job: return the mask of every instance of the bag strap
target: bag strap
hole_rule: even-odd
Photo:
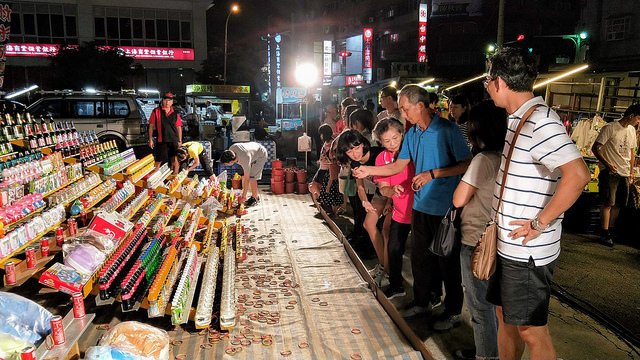
[[[520,133],[522,128],[527,120],[535,110],[537,108],[543,105],[537,104],[530,107],[521,118],[511,142],[508,152],[505,164],[499,195],[498,202],[495,215],[494,220],[497,224],[498,218],[498,213],[500,209],[501,204],[506,183],[507,176],[510,163],[516,141]]]

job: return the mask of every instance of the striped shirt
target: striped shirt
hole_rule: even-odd
[[[562,215],[536,238],[528,242],[526,246],[522,244],[523,238],[510,239],[509,232],[520,226],[508,224],[514,220],[528,220],[537,217],[555,193],[561,173],[559,167],[582,156],[569,137],[557,114],[548,108],[541,97],[535,97],[526,102],[508,118],[508,131],[506,136],[500,169],[497,176],[493,202],[493,212],[496,210],[502,177],[508,151],[521,118],[530,107],[537,104],[544,105],[537,108],[525,123],[516,142],[508,172],[501,208],[498,214],[498,255],[515,261],[526,262],[532,256],[537,266],[545,265],[555,260],[560,254],[561,223]]]

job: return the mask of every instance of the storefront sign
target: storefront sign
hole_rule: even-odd
[[[0,88],[4,87],[3,86],[4,80],[4,75],[6,60],[6,47],[9,40],[10,33],[11,27],[11,15],[12,11],[10,6],[5,3],[0,3]]]
[[[363,31],[363,80],[369,83],[372,79],[372,69],[373,65],[372,56],[372,48],[373,32],[372,28],[364,28]]]
[[[364,84],[364,79],[362,75],[347,75],[345,78],[345,86],[349,87],[352,86],[360,86]]]
[[[323,85],[328,85],[331,83],[332,67],[332,41],[328,40],[324,40],[323,43]]]
[[[275,49],[275,65],[276,85],[276,89],[280,89],[282,87],[281,78],[281,45],[282,35],[278,34],[276,34],[274,38],[276,44]]]
[[[267,66],[268,90],[269,96],[272,96],[273,92],[272,87],[272,81],[271,60],[271,38],[270,34],[267,34],[267,64],[266,68]]]
[[[277,102],[280,104],[290,104],[303,103],[305,98],[307,94],[307,88],[285,87],[282,88],[277,90]]]
[[[190,48],[170,48],[148,47],[121,46],[117,48],[121,50],[128,56],[130,56],[137,60],[175,60],[194,61],[194,49]],[[6,56],[39,57],[55,56],[59,51],[60,45],[54,44],[42,44],[20,43],[8,43],[6,49]]]
[[[419,9],[418,44],[418,62],[427,62],[426,45],[427,26],[428,10],[427,4],[421,2]]]
[[[432,11],[431,18],[449,16],[482,16],[482,6],[483,1],[479,0],[432,0]]]
[[[222,94],[220,93],[233,94],[250,94],[250,86],[236,85],[223,85],[201,84],[192,84],[186,86],[186,94],[201,93],[215,93]]]

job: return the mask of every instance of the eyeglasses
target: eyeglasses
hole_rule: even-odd
[[[489,83],[497,78],[497,76],[495,76],[487,75],[484,81],[483,80],[484,88],[487,89],[489,84]]]
[[[167,97],[162,98],[165,100],[169,100],[173,101],[174,99],[175,98]]]

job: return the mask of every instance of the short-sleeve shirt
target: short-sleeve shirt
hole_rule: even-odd
[[[229,150],[233,151],[236,156],[237,163],[242,167],[245,173],[250,172],[251,166],[253,164],[259,159],[268,159],[268,154],[266,148],[262,145],[256,142],[247,142],[243,143],[235,143],[230,146]]]
[[[354,169],[362,165],[368,166],[372,166],[376,165],[376,160],[378,156],[384,149],[383,147],[371,146],[369,150],[370,155],[366,163],[361,163],[354,161],[351,162],[351,168]],[[372,194],[376,193],[377,187],[374,181],[371,177],[366,177],[368,178],[363,179],[365,188],[367,194]]]
[[[149,120],[149,125],[153,124],[158,132],[158,141],[162,143],[162,117],[159,111],[164,111],[167,116],[171,116],[176,110],[172,107],[167,111],[166,111],[160,107],[158,107],[152,111]],[[176,118],[175,127],[182,127],[182,121],[179,112],[176,114]]]
[[[382,182],[390,184],[391,186],[400,185],[404,188],[404,192],[399,195],[395,195],[391,197],[393,205],[392,219],[399,223],[406,224],[410,224],[412,217],[412,209],[414,197],[413,191],[411,187],[412,180],[415,174],[415,169],[413,163],[411,162],[399,173],[388,177],[378,176],[373,177],[376,183]],[[375,162],[375,166],[383,166],[394,162],[394,154],[386,149],[378,155]]]
[[[384,110],[377,114],[377,120],[378,122],[383,119],[388,118],[394,118],[398,120],[404,125],[406,121],[405,120],[402,116],[400,110],[398,109],[395,109],[391,110]]]
[[[520,119],[531,106],[538,104],[543,105],[536,109],[525,123],[516,141],[507,177],[501,208],[498,214],[498,255],[514,261],[527,262],[531,256],[537,266],[545,265],[555,260],[560,254],[561,223],[562,215],[536,238],[528,242],[526,246],[522,244],[523,238],[512,239],[507,235],[518,225],[508,225],[512,220],[527,220],[534,219],[550,201],[556,190],[561,173],[559,167],[582,156],[569,137],[558,115],[547,106],[541,97],[535,97],[526,102],[508,118],[508,128],[500,168],[497,175],[492,208],[496,210],[506,157]]]
[[[472,186],[477,189],[467,205],[465,205],[461,214],[461,227],[462,243],[469,246],[475,246],[483,232],[487,223],[491,220],[492,212],[491,206],[493,198],[497,173],[500,166],[501,157],[499,152],[485,151],[476,155],[472,160],[462,179],[462,181]]]
[[[200,142],[194,141],[190,142],[188,142],[183,144],[183,146],[187,147],[187,150],[189,154],[190,158],[194,159],[198,157],[204,150],[204,147]]]
[[[424,131],[417,125],[412,126],[405,135],[398,158],[405,160],[413,160],[417,174],[434,169],[448,167],[472,157],[458,126],[450,121],[441,119],[437,115],[433,115],[431,122]],[[429,215],[444,216],[452,204],[453,193],[460,179],[460,175],[433,179],[423,186],[415,193],[413,209]]]
[[[601,130],[595,142],[603,145],[600,149],[601,156],[616,167],[618,175],[628,178],[631,174],[631,151],[637,147],[636,131],[632,126],[622,127],[618,120],[606,124]],[[604,169],[604,165],[601,163],[601,169]]]

